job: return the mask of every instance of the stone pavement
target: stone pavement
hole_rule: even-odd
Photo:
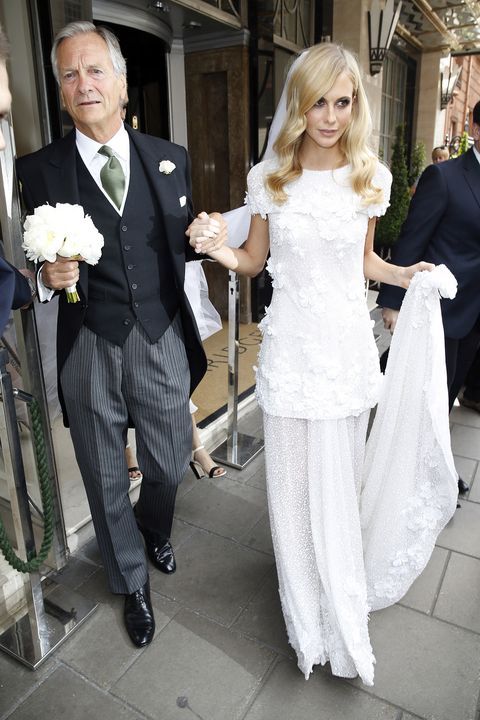
[[[377,662],[375,686],[367,689],[360,682],[333,678],[327,668],[318,668],[306,683],[288,646],[278,598],[276,576],[268,523],[263,453],[242,471],[229,470],[226,479],[198,481],[188,474],[179,493],[173,540],[179,571],[169,578],[151,569],[151,579],[158,631],[151,645],[140,652],[131,646],[122,625],[122,599],[108,594],[95,541],[82,548],[60,575],[58,580],[101,603],[97,611],[63,646],[34,673],[0,653],[0,720],[221,720],[410,720],[421,718],[433,720],[479,720],[478,703],[480,687],[480,414],[458,407],[452,413],[452,441],[458,469],[471,486],[470,494],[442,534],[427,569],[398,605],[372,615],[370,629]],[[261,434],[261,420],[256,408],[244,418],[244,433]]]

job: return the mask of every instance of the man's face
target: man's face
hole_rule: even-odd
[[[0,120],[7,116],[10,111],[11,105],[11,96],[9,88],[9,81],[5,62],[0,62]],[[5,149],[5,141],[0,122],[0,150]]]
[[[126,80],[124,75],[116,76],[114,70],[107,46],[103,39],[95,33],[83,33],[73,37],[63,40],[58,48],[57,57],[61,94],[66,109],[72,118],[76,127],[87,136],[100,142],[106,142],[117,132],[121,124],[121,111],[126,95]]]

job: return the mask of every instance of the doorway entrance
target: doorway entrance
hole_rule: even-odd
[[[170,135],[168,105],[168,92],[166,58],[166,54],[168,50],[167,44],[160,38],[150,33],[130,27],[109,23],[93,21],[107,27],[116,35],[119,40],[123,55],[127,62],[128,93],[129,101],[126,110],[126,122],[139,131],[155,136],[169,139]]]

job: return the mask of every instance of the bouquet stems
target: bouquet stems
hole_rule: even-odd
[[[76,284],[74,285],[66,288],[67,302],[70,303],[75,303],[79,301],[79,295],[76,288]]]

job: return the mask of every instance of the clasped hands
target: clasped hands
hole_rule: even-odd
[[[193,221],[187,229],[186,234],[189,238],[189,244],[197,253],[208,254],[220,249],[224,244],[228,236],[228,226],[221,214],[217,212],[212,213],[209,215],[205,212],[201,212]]]

